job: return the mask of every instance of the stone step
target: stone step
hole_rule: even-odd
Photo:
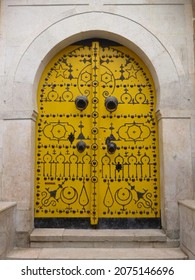
[[[156,248],[161,247],[179,247],[179,240],[169,240],[163,231],[158,229],[130,230],[91,230],[51,229],[42,229],[34,229],[30,236],[30,247],[33,248],[98,248],[131,248],[152,247]]]
[[[104,259],[104,260],[108,259],[113,260],[117,259],[118,260],[179,260],[184,260],[188,257],[182,252],[180,248],[119,248],[81,248],[83,249],[77,248],[24,248],[16,248],[8,254],[7,257],[8,260],[35,260],[39,259],[44,260],[82,260],[86,259],[91,260]]]

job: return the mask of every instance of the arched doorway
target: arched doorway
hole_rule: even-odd
[[[160,227],[160,197],[159,174],[158,133],[155,111],[156,96],[152,78],[145,64],[134,52],[114,42],[94,39],[76,43],[66,48],[54,57],[46,67],[41,78],[38,91],[38,116],[36,130],[36,172],[35,195],[35,227],[68,227],[84,228],[92,226],[99,228],[141,228]]]

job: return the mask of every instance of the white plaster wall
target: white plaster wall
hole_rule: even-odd
[[[96,1],[92,0],[74,1],[30,1],[22,0],[20,1],[8,0],[2,2],[6,3],[4,10],[4,16],[5,26],[4,30],[6,43],[5,60],[5,72],[9,77],[9,82],[6,86],[2,105],[5,110],[13,109],[12,98],[12,87],[11,83],[18,63],[22,56],[22,53],[34,39],[47,29],[51,29],[51,26],[65,18],[68,18],[74,15],[80,15],[86,12],[95,11],[99,12],[94,18],[94,29],[96,21],[100,21],[101,15],[104,12],[109,20],[102,22],[102,29],[112,30],[112,26],[117,24],[117,18],[110,16],[115,14],[131,21],[127,24],[138,24],[152,34],[163,46],[177,68],[178,74],[180,77],[183,95],[175,100],[179,104],[172,104],[180,108],[189,108],[193,109],[194,99],[192,89],[192,78],[189,74],[194,73],[193,66],[193,40],[192,35],[191,8],[190,1],[186,0],[180,1],[163,1],[163,5],[160,5],[161,1],[156,0],[150,1],[135,1],[131,0],[127,1]],[[89,24],[88,13],[83,21],[75,18],[74,26],[70,24],[63,30],[58,30],[54,32],[62,32],[62,37],[66,38],[77,25],[79,33],[84,31]],[[121,34],[127,33],[129,28],[123,25],[119,27]],[[55,35],[53,31],[48,38],[48,45],[53,47],[51,43]],[[142,44],[145,44],[143,34],[135,33],[131,35],[137,37],[142,36]],[[166,71],[168,75],[174,75],[172,69],[162,69],[162,71]],[[156,59],[158,64],[164,59],[162,53]],[[173,82],[172,87],[177,91],[179,90]],[[35,53],[31,55],[37,56],[39,54]],[[150,52],[153,52],[153,45]]]
[[[7,253],[11,250],[12,250],[15,244],[15,231],[16,221],[15,217],[16,211],[16,204],[12,202],[0,202],[0,260],[3,259],[5,259]]]
[[[160,147],[160,154],[161,162],[160,166],[161,180],[161,192],[162,206],[161,210],[162,224],[166,230],[168,236],[175,239],[179,238],[180,232],[179,224],[180,225],[178,210],[178,201],[188,199],[192,196],[192,188],[187,188],[185,187],[191,185],[192,174],[191,161],[189,160],[191,157],[191,141],[190,137],[186,137],[186,135],[190,135],[191,131],[191,122],[187,111],[185,116],[180,117],[178,113],[177,118],[175,118],[165,112],[159,117]]]
[[[33,218],[34,206],[33,199],[34,191],[32,186],[34,185],[34,153],[35,125],[34,118],[31,114],[31,112],[25,112],[25,115],[16,114],[14,119],[13,116],[8,114],[3,117],[5,118],[4,125],[5,129],[3,137],[4,141],[3,152],[3,162],[2,191],[2,197],[4,201],[17,201],[16,226],[16,231],[21,232],[28,232],[32,229],[33,223]]]
[[[2,157],[3,186],[0,182],[0,199],[16,200],[18,204],[18,232],[31,231],[33,218],[32,210],[33,184],[33,130],[34,122],[31,115],[36,108],[36,87],[42,71],[50,59],[61,49],[75,41],[92,37],[100,37],[118,41],[136,52],[147,64],[154,78],[158,97],[157,111],[160,109],[161,180],[163,213],[163,225],[172,237],[176,237],[179,230],[179,224],[177,200],[192,197],[192,153],[195,149],[192,142],[195,132],[191,126],[191,117],[195,108],[193,87],[194,79],[194,63],[191,0],[103,0],[99,1],[93,0],[1,0],[1,15],[0,58],[2,62],[0,67],[1,103],[1,129],[4,138],[0,143],[0,166]],[[21,154],[23,140],[28,151]],[[176,170],[172,178],[172,164]],[[13,187],[17,189],[16,193],[10,192]],[[17,164],[17,157],[21,160],[20,165]],[[13,137],[17,139],[16,144]]]
[[[189,259],[191,259],[195,260],[195,200],[183,200],[179,202],[180,217],[181,231],[181,235],[180,233],[181,239],[180,237],[181,243],[181,247],[184,252],[189,256]]]

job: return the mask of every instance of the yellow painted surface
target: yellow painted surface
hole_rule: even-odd
[[[38,117],[36,129],[36,171],[35,194],[35,217],[64,217],[68,218],[89,217],[92,224],[98,224],[98,218],[147,218],[160,217],[159,161],[157,123],[155,115],[155,105],[156,99],[155,90],[152,78],[146,66],[139,57],[125,47],[112,45],[102,47],[100,42],[94,42],[90,45],[81,44],[67,47],[53,58],[44,70],[38,89]],[[85,109],[81,110],[76,107],[75,98],[87,96],[87,105]],[[111,111],[107,110],[105,103],[108,97],[114,97],[117,102],[116,108]],[[108,146],[113,144],[117,148],[113,153],[109,153]],[[82,152],[77,149],[77,143],[86,145]]]

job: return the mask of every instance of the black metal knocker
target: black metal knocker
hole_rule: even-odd
[[[88,100],[86,96],[78,96],[77,98],[76,96],[75,102],[76,108],[81,111],[85,109],[86,109],[86,108],[88,105]]]
[[[83,141],[79,141],[76,146],[79,153],[80,151],[80,153],[84,152],[84,151],[86,148],[86,143]]]
[[[117,148],[116,144],[113,142],[109,142],[107,145],[107,149],[108,153],[113,154],[114,154]]]
[[[107,97],[105,101],[105,105],[106,109],[110,112],[112,112],[116,110],[118,106],[118,102],[117,98],[113,96],[108,96],[110,97]]]

